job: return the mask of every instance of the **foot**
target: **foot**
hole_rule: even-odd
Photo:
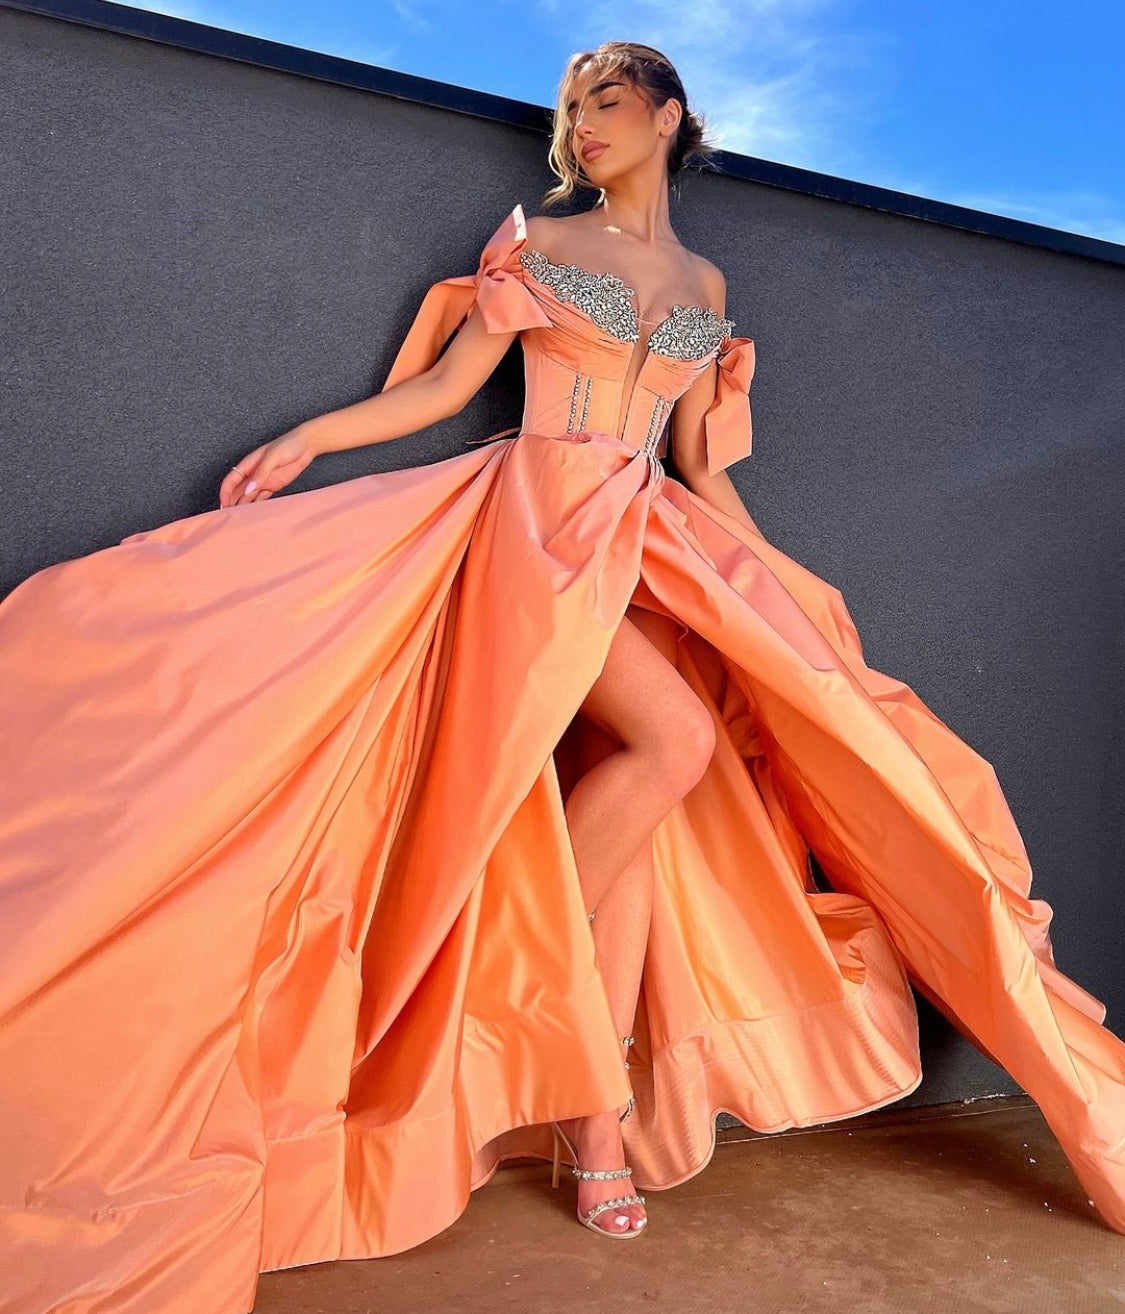
[[[573,1143],[578,1155],[579,1166],[585,1169],[617,1169],[625,1166],[623,1141],[617,1113],[609,1112],[585,1117],[559,1120],[559,1125]],[[603,1180],[576,1179],[578,1187],[578,1211],[584,1214],[604,1201],[635,1192],[631,1177]],[[647,1220],[645,1205],[631,1204],[603,1211],[593,1222],[593,1226],[615,1233],[643,1229]]]

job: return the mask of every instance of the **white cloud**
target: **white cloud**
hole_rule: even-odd
[[[904,182],[896,178],[898,163],[878,158],[879,126],[893,110],[897,70],[895,31],[851,26],[845,0],[692,0],[637,0],[623,7],[619,0],[538,0],[539,11],[564,21],[567,31],[584,34],[574,48],[620,38],[626,25],[629,38],[660,48],[676,64],[694,107],[705,116],[714,144],[729,150],[1112,241],[1125,243],[1125,223],[1119,203],[1095,191],[969,193],[951,190],[942,179],[927,175]]]
[[[553,0],[540,0],[540,8],[564,20],[568,31],[588,34],[582,44],[592,48],[602,40],[621,39],[624,14],[630,39],[657,47],[670,58],[680,73],[692,105],[707,120],[710,139],[724,149],[831,172],[840,170],[847,129],[859,116],[878,113],[878,89],[890,64],[885,52],[894,35],[879,31],[842,33],[831,29],[830,16],[840,8],[840,0],[699,0],[686,6],[682,0],[638,0],[624,9],[618,0],[575,0],[560,10]]]
[[[397,18],[409,32],[423,36],[428,36],[438,30],[438,24],[423,12],[424,5],[417,0],[392,0],[392,7]]]

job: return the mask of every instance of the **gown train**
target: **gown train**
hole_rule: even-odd
[[[748,453],[753,340],[730,335],[731,322],[677,308],[648,343],[621,434],[612,425],[636,339],[614,283],[529,251],[519,205],[486,243],[477,273],[431,286],[385,386],[424,370],[468,313],[521,336],[528,393],[520,432],[432,464],[190,516],[31,575],[0,603],[0,679],[7,783],[0,815],[0,1311],[45,1314],[246,1314],[262,1271],[326,1260],[398,1254],[449,1227],[508,1155],[550,1155],[549,1120],[637,1103],[622,1132],[636,1190],[658,1191],[698,1174],[711,1156],[718,1110],[766,1132],[842,1119],[899,1100],[921,1081],[914,986],[1035,1099],[1104,1223],[1125,1233],[1125,1045],[1104,1026],[1105,1006],[1054,965],[1047,903],[1031,897],[1028,856],[992,768],[899,681],[868,667],[841,592],[664,473],[653,437],[677,396],[716,363],[706,434],[713,469]],[[718,743],[706,774],[654,833],[655,900],[628,1076],[598,973],[565,822],[562,788],[583,702],[630,602],[678,623],[677,668],[713,715]],[[816,888],[810,854],[833,888]]]

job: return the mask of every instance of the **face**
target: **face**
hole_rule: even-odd
[[[568,118],[571,145],[580,170],[596,186],[605,186],[608,181],[646,163],[666,156],[670,139],[677,131],[682,111],[677,100],[671,99],[661,108],[653,110],[642,94],[624,74],[588,71],[579,72],[572,82],[568,97]]]

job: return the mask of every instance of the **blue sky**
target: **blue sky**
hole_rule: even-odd
[[[479,0],[474,4],[449,0],[321,0],[315,5],[287,0],[171,0],[134,6],[548,106],[569,53],[609,39],[636,39],[661,49],[679,69],[692,105],[708,119],[712,139],[731,150],[1125,244],[1125,77],[1125,0],[943,0]]]

